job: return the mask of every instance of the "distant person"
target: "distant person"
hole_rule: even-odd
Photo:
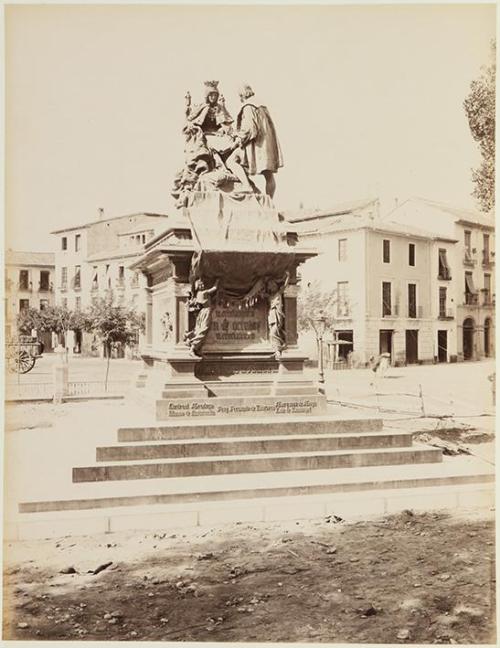
[[[390,366],[390,353],[382,353],[376,357],[372,355],[370,358],[369,363],[371,369],[374,373],[374,379],[369,385],[375,385],[375,379],[383,378],[387,372]]]

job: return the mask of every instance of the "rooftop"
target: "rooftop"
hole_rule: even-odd
[[[439,210],[453,217],[456,222],[470,223],[482,226],[494,228],[495,226],[494,212],[486,213],[474,210],[459,208],[435,201],[418,197],[412,197],[402,203],[388,214],[389,215],[409,203],[416,203]]]
[[[46,252],[31,252],[7,250],[5,257],[5,263],[8,265],[35,266],[55,266],[55,257],[54,253]]]
[[[159,218],[168,218],[168,214],[163,214],[147,212],[136,212],[138,213],[126,214],[109,218],[98,219],[78,226],[72,226],[52,231],[51,234],[57,234],[62,233],[67,231],[71,231],[79,229],[84,229],[94,225],[115,220],[129,218],[137,216],[145,216]]]
[[[293,223],[309,221],[322,219],[335,216],[339,216],[361,212],[370,207],[378,212],[379,200],[374,198],[343,203],[325,210],[313,209],[303,209],[286,211],[280,212],[286,221]]]

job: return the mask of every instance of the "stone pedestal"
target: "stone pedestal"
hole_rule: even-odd
[[[231,416],[263,414],[318,414],[325,411],[326,401],[315,383],[304,375],[305,356],[297,347],[296,303],[298,292],[296,267],[316,253],[299,245],[297,234],[288,229],[267,196],[247,195],[236,201],[219,192],[193,194],[192,202],[163,234],[146,246],[146,254],[132,266],[146,274],[151,304],[146,322],[147,327],[142,355],[147,365],[164,368],[165,385],[157,407],[158,420],[174,417],[201,416]],[[197,276],[209,288],[220,282],[210,310],[211,323],[198,356],[193,356],[185,340],[186,334],[194,328],[196,315],[189,310],[188,303]],[[280,287],[284,308],[286,345],[280,356],[270,339],[269,322],[270,295],[263,289],[271,281]]]

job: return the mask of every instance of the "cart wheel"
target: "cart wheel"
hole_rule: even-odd
[[[19,350],[18,356],[16,360],[18,367],[18,371],[23,374],[28,372],[34,367],[35,363],[35,359],[27,352],[23,350]]]

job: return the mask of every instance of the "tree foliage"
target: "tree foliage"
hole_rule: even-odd
[[[482,162],[478,168],[472,170],[472,178],[475,186],[472,194],[478,201],[483,211],[489,211],[494,207],[495,181],[495,115],[496,45],[492,42],[492,60],[489,66],[483,68],[480,77],[472,81],[469,94],[464,101],[464,106],[472,136],[479,146],[482,158]]]
[[[331,329],[336,321],[337,306],[340,305],[336,290],[323,290],[320,282],[315,280],[302,287],[297,300],[297,322],[299,331],[306,331],[314,328],[313,321],[322,315],[326,320],[327,329]]]
[[[42,310],[31,308],[21,311],[17,317],[17,327],[20,333],[25,334],[29,334],[33,328],[40,332],[53,332],[57,334],[61,333],[65,334],[72,329],[84,328],[86,318],[84,313],[80,311],[72,311],[62,306],[49,306]]]
[[[100,297],[93,303],[85,314],[85,321],[83,325],[84,330],[96,334],[102,341],[106,348],[108,356],[113,344],[117,343],[126,344],[135,344],[139,333],[144,331],[145,325],[145,321],[144,314],[137,313],[132,307],[115,304],[113,294],[109,293],[106,297]]]

